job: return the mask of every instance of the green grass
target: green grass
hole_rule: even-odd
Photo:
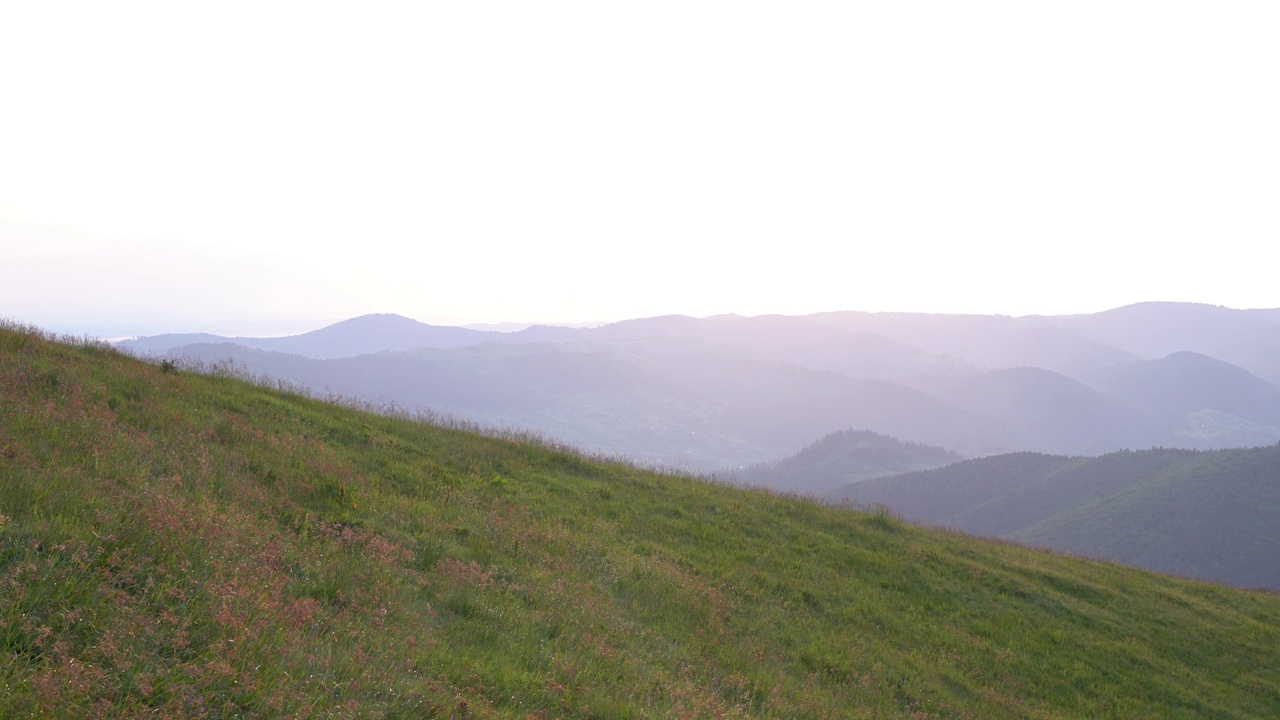
[[[1280,714],[1280,596],[1228,589],[906,525],[889,512],[865,514],[598,461],[543,445],[353,410],[229,378],[146,364],[92,343],[52,343],[33,329],[0,329],[0,717],[752,718],[757,717],[1081,718],[1274,717]]]

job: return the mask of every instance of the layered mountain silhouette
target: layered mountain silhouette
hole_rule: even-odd
[[[1197,352],[1240,366],[1273,383],[1280,383],[1280,309],[1239,310],[1209,305],[1161,302],[1151,302],[1132,305],[1100,313],[1062,318],[1064,325],[1093,340],[1147,359],[1156,359],[1181,351]]]
[[[1276,369],[1280,334],[1280,311],[1251,311],[1172,303],[1146,303],[1092,315],[1029,317],[843,312],[798,316],[655,317],[584,328],[535,326],[513,333],[426,325],[401,316],[369,315],[293,337],[252,339],[170,335],[124,342],[135,351],[213,361],[232,357],[248,373],[282,377],[312,388],[410,408],[421,407],[475,422],[532,430],[587,449],[651,463],[711,472],[779,460],[834,432],[857,428],[973,457],[1021,451],[1074,455],[1159,446],[1202,449],[1266,445],[1280,440],[1280,387],[1258,374]],[[778,487],[807,486],[801,477]]]
[[[781,457],[821,436],[850,427],[876,427],[896,437],[981,453],[1011,446],[1013,439],[998,420],[950,406],[918,390],[884,380],[862,379],[763,359],[689,339],[664,337],[616,342],[489,344],[449,349],[423,349],[326,360],[248,349],[229,343],[181,347],[182,356],[212,363],[229,359],[252,372],[350,396],[410,407],[420,407],[481,424],[532,430],[591,451],[625,456],[644,463],[712,471]]]

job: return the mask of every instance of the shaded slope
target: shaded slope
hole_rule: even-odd
[[[940,468],[854,483],[831,492],[828,496],[833,500],[865,505],[884,504],[912,521],[954,527],[978,534],[997,535],[1027,523],[1009,525],[976,522],[964,526],[955,521],[956,517],[1011,496],[1064,469],[1081,465],[1083,459],[1026,452],[1020,452],[967,460]],[[1036,515],[1032,521],[1042,519],[1044,515]]]
[[[220,377],[170,373],[100,349],[53,347],[31,335],[0,331],[0,678],[0,716],[121,717],[984,717],[1267,717],[1280,710],[1280,599],[901,526],[885,515],[864,515],[586,460],[542,447],[349,411]]]
[[[1062,457],[1023,453],[977,459],[938,469],[855,484],[834,492],[831,497],[862,504],[883,503],[916,521],[953,527],[977,534],[1017,539],[1062,551],[1079,552],[1159,570],[1248,587],[1263,586],[1280,590],[1280,554],[1273,552],[1280,543],[1280,446],[1207,452],[1162,449],[1114,453],[1094,458]]]
[[[825,436],[794,455],[778,461],[755,465],[729,473],[735,483],[814,494],[823,494],[843,485],[874,478],[934,468],[963,460],[960,455],[940,447],[906,442],[868,431],[846,430]]]
[[[1154,476],[1151,480],[1120,491],[1111,496],[1063,512],[1009,534],[1014,539],[1059,550],[1116,560],[1145,568],[1247,587],[1280,588],[1280,445],[1245,451],[1204,452]]]

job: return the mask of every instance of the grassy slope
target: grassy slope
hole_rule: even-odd
[[[53,345],[29,333],[0,332],[0,717],[961,717],[1269,717],[1280,713],[1280,597],[1207,585],[906,526],[883,514],[868,515],[605,464],[535,445],[361,413],[224,378],[171,373],[100,348]]]

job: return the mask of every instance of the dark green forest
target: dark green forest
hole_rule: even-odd
[[[1114,560],[1149,569],[1242,586],[1280,589],[1280,444],[1266,447],[1209,451],[1162,449],[1117,452],[1097,457],[1069,457],[1022,453],[970,460],[938,469],[852,484],[830,494],[833,500],[859,504],[884,503],[916,522],[953,528],[980,535],[997,536],[1061,551]]]

